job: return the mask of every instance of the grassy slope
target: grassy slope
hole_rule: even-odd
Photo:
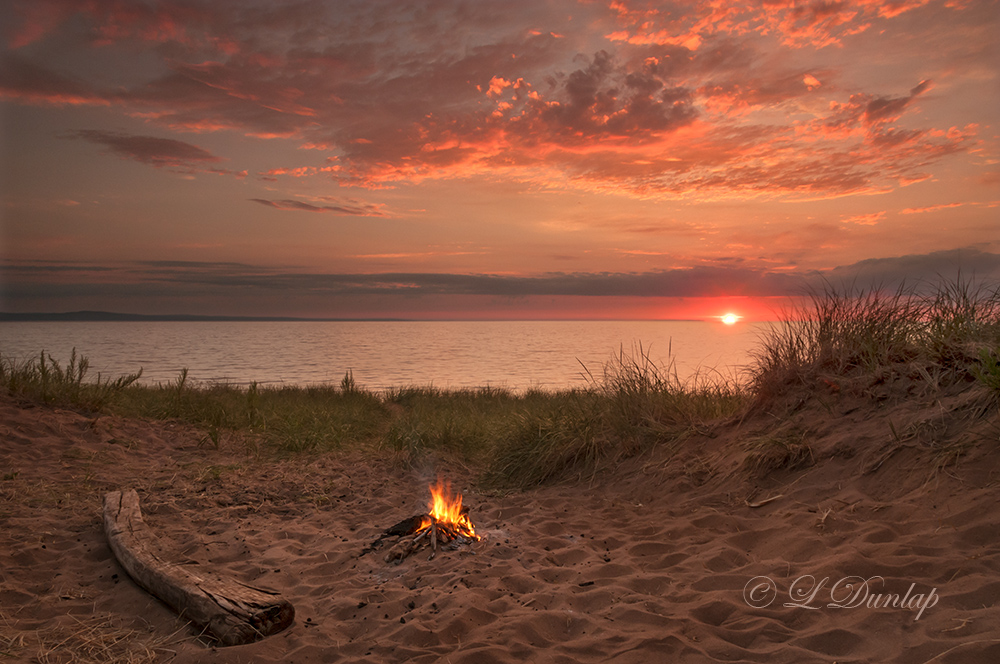
[[[809,450],[789,422],[805,400],[822,401],[822,394],[845,393],[874,405],[928,390],[973,393],[976,415],[995,414],[1000,388],[1000,292],[961,281],[941,286],[931,294],[827,291],[814,296],[811,309],[795,313],[763,339],[751,370],[742,384],[703,381],[683,385],[669,369],[653,364],[641,347],[620,354],[582,391],[516,393],[494,388],[454,391],[407,387],[378,394],[359,388],[348,374],[340,386],[301,388],[242,388],[224,385],[190,386],[185,370],[174,383],[150,387],[137,384],[139,374],[110,379],[87,380],[87,360],[73,355],[64,367],[46,354],[19,364],[0,357],[0,389],[20,399],[127,416],[184,420],[205,430],[205,443],[217,447],[223,437],[240,441],[252,455],[270,455],[342,451],[389,455],[407,464],[442,455],[481,470],[480,481],[497,486],[529,486],[569,474],[593,472],[602,464],[632,457],[655,448],[677,449],[692,433],[712,430],[763,411],[771,414],[774,425],[741,447],[742,463],[749,473],[759,474],[809,461]]]

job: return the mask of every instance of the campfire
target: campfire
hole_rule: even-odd
[[[431,498],[428,508],[430,513],[411,516],[385,530],[362,554],[378,549],[387,538],[398,538],[384,557],[386,563],[393,562],[400,563],[408,556],[426,547],[432,549],[427,560],[433,560],[440,548],[456,549],[461,545],[480,540],[469,517],[467,507],[463,507],[461,494],[452,494],[450,485],[439,480],[436,485],[429,486]]]

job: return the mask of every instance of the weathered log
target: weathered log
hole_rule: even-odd
[[[224,645],[239,645],[253,642],[284,629],[294,621],[294,607],[274,591],[250,586],[236,580],[198,569],[165,561],[160,555],[157,539],[142,519],[137,492],[130,490],[105,493],[103,504],[105,531],[110,545],[120,564],[138,585],[176,610],[182,618],[189,620]]]

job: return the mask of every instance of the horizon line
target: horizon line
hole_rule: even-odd
[[[677,322],[713,322],[716,317],[692,318],[494,318],[418,318],[372,317],[345,318],[328,317],[262,316],[239,316],[184,314],[143,314],[82,310],[69,312],[0,312],[0,322],[525,322],[529,321],[546,322],[622,321]],[[743,321],[747,322],[767,322],[765,321]]]

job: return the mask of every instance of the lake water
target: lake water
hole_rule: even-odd
[[[383,322],[0,322],[0,355],[20,361],[43,350],[65,365],[74,347],[91,361],[91,375],[116,376],[143,368],[143,383],[173,382],[182,368],[188,368],[190,381],[240,384],[295,385],[338,383],[349,369],[360,386],[374,390],[405,386],[431,386],[448,389],[489,386],[519,390],[534,388],[551,390],[586,386],[582,364],[599,378],[606,363],[623,348],[627,354],[639,343],[652,359],[663,366],[672,363],[681,379],[697,371],[714,370],[730,375],[746,364],[765,324],[724,325],[718,322],[626,321]]]

